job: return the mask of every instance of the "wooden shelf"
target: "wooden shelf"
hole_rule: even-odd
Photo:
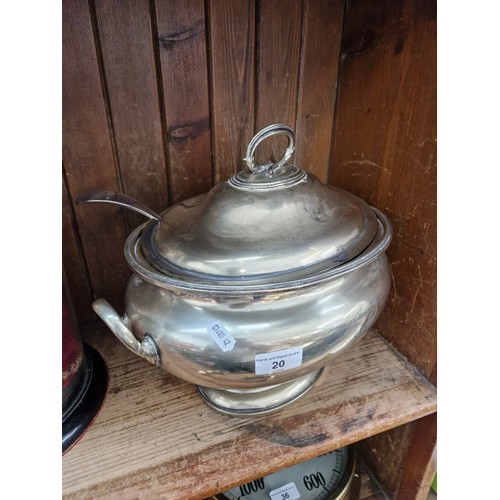
[[[102,498],[136,498],[201,499],[299,462],[436,412],[436,388],[422,376],[379,335],[372,330],[359,342],[327,367],[314,387],[300,399],[277,413],[250,418],[233,417],[220,414],[207,406],[198,395],[196,387],[178,379],[129,352],[103,325],[84,333],[85,341],[96,348],[103,356],[108,367],[110,380],[107,397],[99,415],[81,439],[63,458],[63,499]]]

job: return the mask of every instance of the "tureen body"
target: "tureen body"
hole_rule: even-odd
[[[179,203],[158,215],[137,203],[126,202],[118,195],[83,200],[119,203],[145,214],[151,219],[132,232],[125,245],[125,257],[133,272],[126,290],[124,316],[119,316],[103,298],[93,304],[94,309],[128,348],[177,377],[197,385],[203,398],[213,407],[228,414],[251,415],[273,411],[295,400],[311,387],[325,365],[364,335],[377,319],[387,299],[391,280],[385,251],[391,240],[392,228],[386,216],[350,193],[325,185],[314,176],[286,162],[293,149],[293,130],[279,123],[264,129],[251,142],[245,159],[249,168],[215,187],[208,193]],[[286,133],[290,145],[281,162],[256,167],[252,154],[260,140],[277,133]]]
[[[126,292],[126,310],[123,320],[138,339],[150,335],[158,349],[162,367],[174,375],[199,386],[226,389],[258,388],[282,383],[318,370],[364,334],[377,319],[386,301],[390,280],[387,257],[383,253],[367,265],[319,284],[292,290],[241,294],[237,295],[169,290],[148,282],[136,274],[131,277]],[[268,374],[256,375],[255,359],[257,355],[299,347],[303,352],[300,366]],[[213,339],[211,332],[217,325],[234,339],[234,348],[224,352]]]

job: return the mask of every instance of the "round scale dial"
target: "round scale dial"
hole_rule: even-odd
[[[216,496],[220,500],[294,500],[298,499],[305,500],[339,500],[347,498],[350,483],[354,470],[354,450],[350,447],[343,447],[310,460],[302,462],[277,472],[235,487]]]

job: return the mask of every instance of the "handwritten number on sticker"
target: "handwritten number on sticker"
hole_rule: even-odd
[[[232,337],[224,326],[221,321],[214,321],[207,326],[207,331],[222,351],[226,352],[232,350],[236,342],[236,340]]]

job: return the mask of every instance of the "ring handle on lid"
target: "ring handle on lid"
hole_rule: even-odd
[[[294,143],[294,130],[286,124],[278,123],[267,126],[256,134],[249,143],[244,161],[252,173],[257,173],[266,170],[268,175],[272,175],[282,166],[286,163],[293,153],[295,148]],[[256,165],[254,155],[256,148],[263,140],[277,134],[283,134],[287,136],[289,141],[288,146],[281,160],[275,163],[270,162],[263,165]]]

